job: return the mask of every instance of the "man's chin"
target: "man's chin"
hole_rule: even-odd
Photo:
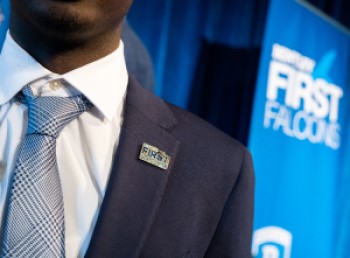
[[[58,40],[69,40],[83,38],[87,37],[89,34],[93,33],[96,23],[93,18],[87,14],[81,13],[77,13],[77,11],[70,8],[56,8],[55,11],[46,12],[38,13],[37,18],[32,20],[39,31],[41,31],[41,34],[45,35],[51,38],[54,38]]]
[[[13,14],[11,19],[13,26],[19,37],[25,33],[27,38],[36,38],[47,42],[51,44],[59,45],[61,43],[82,43],[90,41],[96,41],[96,37],[101,37],[105,34],[109,35],[115,32],[120,25],[125,13],[129,7],[129,0],[125,0],[125,5],[118,6],[118,2],[123,3],[122,0],[30,0],[12,0],[13,6],[12,7]],[[105,2],[110,3],[106,6],[101,3]]]

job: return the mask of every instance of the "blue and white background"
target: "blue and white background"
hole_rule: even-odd
[[[128,16],[128,20],[148,49],[153,60],[156,83],[155,92],[164,99],[195,112],[232,136],[249,145],[254,157],[256,176],[256,209],[252,252],[255,257],[272,258],[348,258],[350,242],[350,110],[349,95],[350,43],[348,31],[304,1],[286,0],[148,0],[135,2]],[[350,24],[350,2],[339,0],[308,0],[324,9],[333,16]],[[0,0],[1,12],[5,14],[0,26],[0,47],[8,25],[9,17],[9,0]]]

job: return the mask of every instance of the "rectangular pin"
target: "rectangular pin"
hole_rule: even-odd
[[[146,143],[143,143],[141,149],[139,157],[139,159],[144,161],[152,165],[160,168],[165,170],[168,168],[170,160],[170,156],[168,156],[165,152],[160,150],[157,148]]]

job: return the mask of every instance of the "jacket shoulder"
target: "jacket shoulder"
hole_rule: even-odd
[[[201,163],[202,166],[211,167],[216,170],[221,169],[229,173],[238,173],[243,165],[244,159],[249,159],[247,163],[251,163],[251,156],[247,148],[242,144],[228,135],[224,133],[206,121],[193,114],[174,105],[167,103],[168,107],[174,114],[178,122],[174,128],[172,128],[172,133],[181,141],[181,148],[188,153],[187,158],[191,157]]]

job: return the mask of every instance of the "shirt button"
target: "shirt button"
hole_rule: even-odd
[[[58,81],[57,80],[49,82],[49,88],[54,91],[58,90],[61,86],[61,83]]]

